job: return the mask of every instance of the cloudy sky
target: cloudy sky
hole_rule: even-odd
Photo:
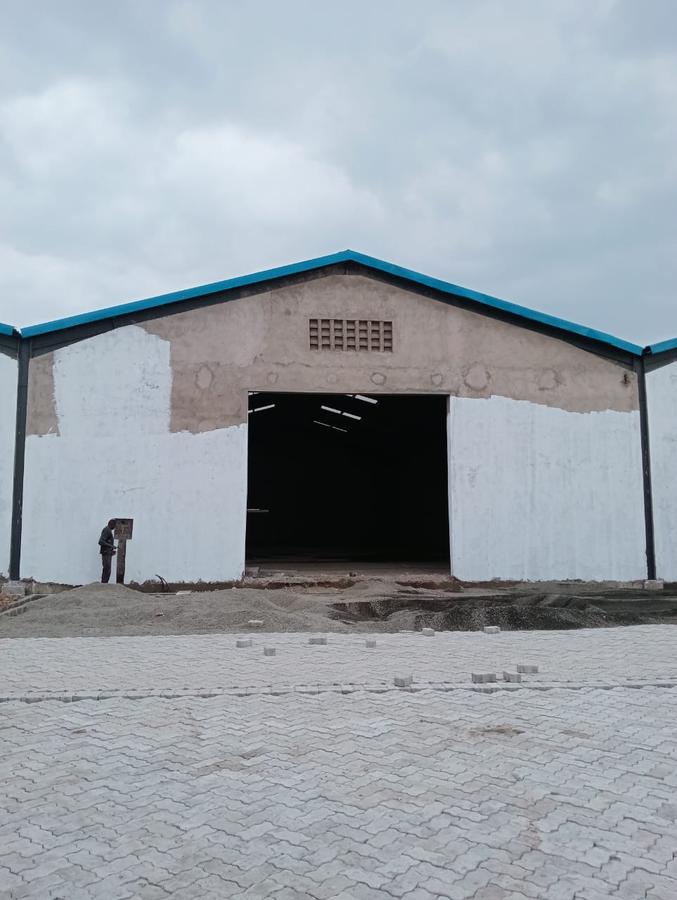
[[[24,325],[350,248],[644,343],[677,335],[677,2],[664,0],[345,0],[339,3],[306,0],[0,0],[0,320]]]

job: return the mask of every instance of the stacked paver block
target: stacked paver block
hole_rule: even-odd
[[[471,673],[471,678],[473,683],[493,683],[497,681],[496,673]]]

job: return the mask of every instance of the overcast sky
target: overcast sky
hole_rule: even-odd
[[[350,248],[643,343],[677,335],[677,2],[670,0],[344,0],[340,3],[292,0],[0,0],[0,320],[25,325]]]

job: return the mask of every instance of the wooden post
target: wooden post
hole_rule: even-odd
[[[116,583],[124,585],[126,554],[126,547],[127,541],[132,539],[133,529],[133,519],[129,518],[117,518],[114,533],[114,538],[118,541],[117,550],[116,579]]]
[[[126,552],[126,539],[119,539],[117,547],[116,581],[119,585],[124,583]]]

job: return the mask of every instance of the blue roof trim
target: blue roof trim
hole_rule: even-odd
[[[247,275],[115,306],[48,322],[22,329],[22,336],[27,338],[180,302],[263,282],[311,271],[336,263],[355,262],[375,270],[457,297],[531,321],[610,346],[636,356],[642,355],[642,348],[638,345],[619,339],[612,335],[453,284],[350,250],[332,254]]]
[[[649,345],[645,348],[646,352],[653,355],[664,352],[677,349],[677,337],[672,339]]]
[[[12,336],[16,334],[16,330],[11,326],[4,323],[0,322],[0,335]]]
[[[350,253],[340,252],[322,257],[208,284],[94,311],[23,328],[21,332],[24,337],[30,337],[61,330],[136,312],[154,308],[259,283],[309,271],[329,265],[346,261],[350,257]]]
[[[641,355],[642,347],[609,334],[503,300],[425,275],[348,250],[354,261],[429,287],[448,294],[464,298],[486,306],[506,312],[516,316],[565,331],[621,349],[633,355]]]

